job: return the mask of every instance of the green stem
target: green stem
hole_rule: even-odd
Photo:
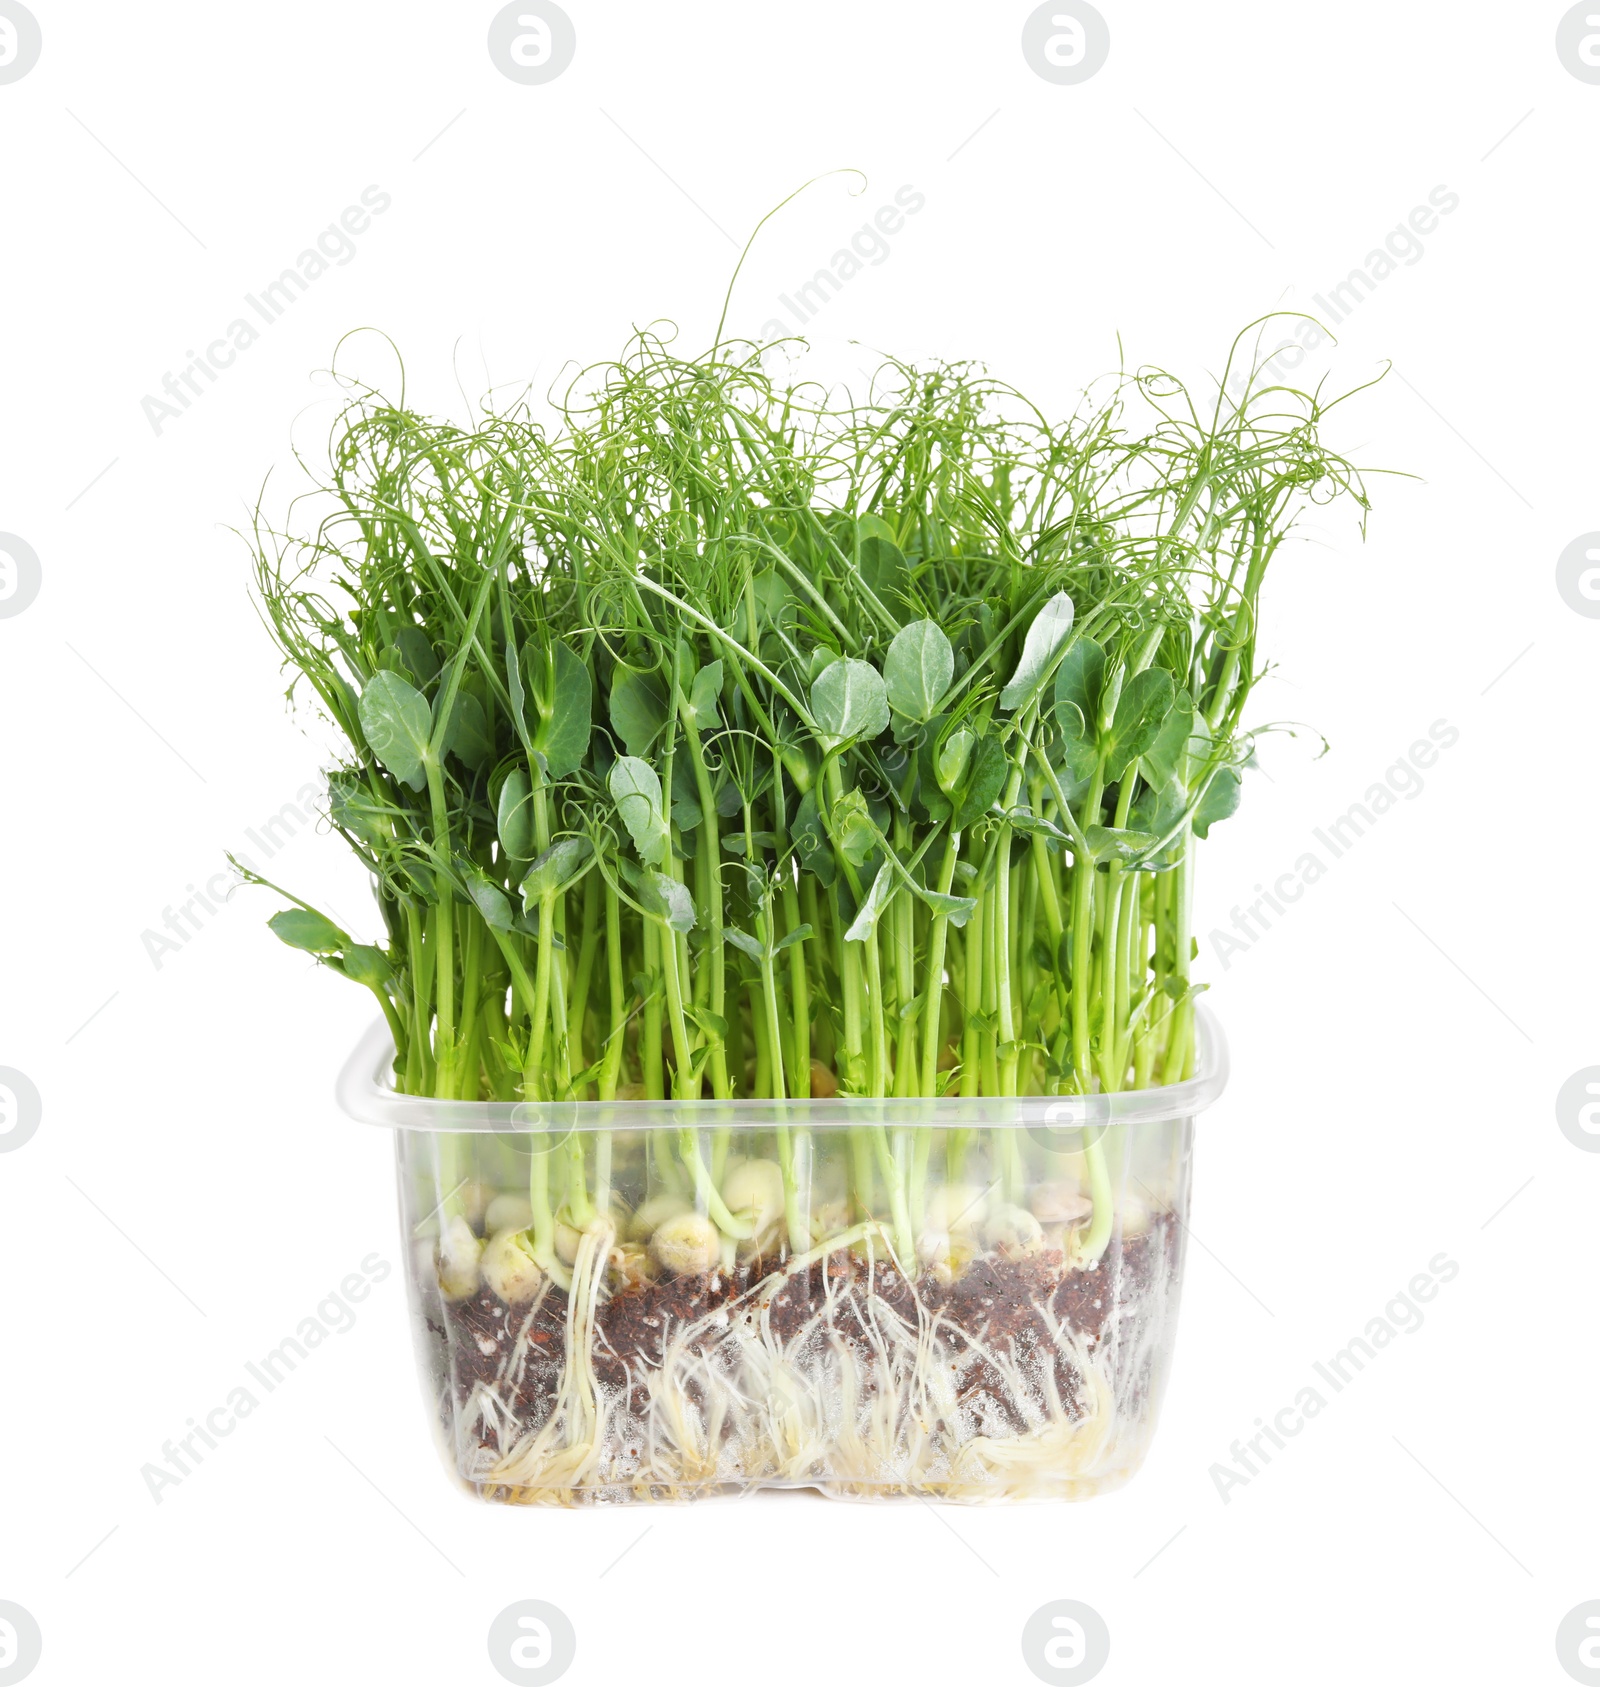
[[[1126,1049],[1125,1026],[1121,1016],[1126,1010],[1125,942],[1121,934],[1125,900],[1123,893],[1126,874],[1121,864],[1113,861],[1107,865],[1100,962],[1102,1020],[1100,1068],[1102,1086],[1108,1093],[1122,1090],[1126,1076]],[[1126,826],[1136,779],[1133,765],[1124,770],[1112,824],[1119,830]]]
[[[696,717],[680,686],[675,686],[679,712],[702,813],[698,834],[698,852],[705,860],[703,883],[708,894],[709,1002],[711,1012],[723,1019],[727,1016],[725,971],[724,906],[715,796],[704,757]],[[714,1097],[725,1100],[732,1096],[725,1044],[720,1038],[713,1046],[708,1063]]]
[[[699,1085],[691,1076],[692,1054],[685,1015],[676,934],[662,923],[659,927],[659,945],[665,990],[667,1021],[671,1037],[675,1064],[673,1089],[675,1098],[682,1100],[693,1099]]]
[[[1125,1076],[1130,1062],[1132,1037],[1131,1018],[1135,988],[1133,973],[1140,925],[1138,904],[1140,881],[1138,873],[1125,874],[1121,894],[1122,905],[1118,914],[1118,951],[1116,971],[1118,1041],[1116,1055],[1116,1071]]]
[[[463,948],[463,981],[460,1020],[463,1047],[458,1076],[461,1099],[478,1100],[480,1088],[480,1064],[477,1052],[483,942],[486,925],[469,910],[463,910],[465,925]]]
[[[963,1097],[974,1097],[979,1093],[981,1081],[981,1017],[983,1010],[983,996],[988,892],[981,882],[976,889],[975,904],[965,932],[965,954],[963,1052],[960,1092]]]
[[[855,1212],[860,1219],[872,1218],[873,1190],[871,1127],[853,1126],[848,1129],[852,1170],[852,1188]]]
[[[1097,876],[1093,859],[1081,842],[1076,850],[1072,878],[1072,923],[1073,967],[1071,980],[1074,1070],[1079,1093],[1089,1093],[1092,1076],[1092,1053],[1090,1031],[1092,988],[1092,948],[1094,913],[1094,892]],[[1086,824],[1098,824],[1104,769],[1103,757],[1093,777],[1082,810]]]
[[[581,914],[582,935],[579,956],[568,1013],[567,1041],[569,1063],[576,1072],[585,1069],[584,1048],[584,1023],[589,1003],[598,948],[602,933],[600,909],[601,874],[591,871],[586,879]],[[572,1100],[583,1099],[575,1091]]]
[[[410,957],[411,1011],[412,1026],[407,1052],[406,1088],[408,1093],[421,1095],[429,1092],[431,998],[430,955],[425,933],[425,917],[421,906],[409,898],[405,905],[408,953]]]
[[[698,1201],[711,1219],[725,1235],[736,1240],[747,1239],[755,1233],[753,1225],[734,1217],[727,1207],[702,1156],[698,1130],[683,1126],[679,1131],[680,1156],[689,1170],[693,1187]]]
[[[929,924],[923,1005],[921,1011],[923,1050],[921,1094],[930,1097],[938,1094],[938,1060],[941,1049],[941,1019],[944,984],[945,957],[949,922],[947,914],[935,912]],[[952,831],[948,836],[938,882],[939,893],[946,896],[950,893],[960,849],[960,834]]]
[[[663,1043],[662,1039],[664,992],[659,937],[660,928],[654,920],[646,919],[643,923],[642,948],[647,987],[650,992],[643,1009],[640,1034],[641,1079],[646,1098],[656,1100],[664,1098]]]
[[[788,954],[791,1019],[789,1047],[790,1066],[789,1071],[790,1093],[802,1099],[810,1097],[811,1057],[810,1020],[811,1009],[806,940],[790,944]],[[783,774],[781,758],[775,752],[771,797],[774,855],[780,863],[784,936],[797,931],[802,926],[801,898],[788,862],[789,841],[783,794]]]
[[[995,903],[994,908],[994,949],[997,965],[995,993],[1001,1054],[998,1094],[1013,1098],[1017,1093],[1017,1076],[1020,1051],[1017,1040],[1012,979],[1012,946],[1011,913],[1013,875],[1009,867],[1012,827],[1002,824],[998,829]]]
[[[869,1071],[870,1094],[876,1099],[887,1095],[889,1066],[887,1025],[884,1007],[883,984],[878,932],[875,927],[861,945],[865,952],[865,969],[871,1040]]]
[[[900,1131],[893,1133],[897,1141],[891,1142],[889,1130],[880,1123],[866,1128],[888,1196],[896,1252],[907,1276],[915,1274],[915,1251],[907,1198],[909,1166],[904,1139],[907,1133]]]
[[[424,759],[432,818],[432,853],[439,868],[440,896],[429,912],[434,923],[436,1054],[436,1091],[443,1096],[453,1097],[456,1059],[454,1001],[455,968],[453,902],[443,877],[449,866],[450,841],[442,771],[431,749]]]
[[[1162,1071],[1162,1083],[1169,1084],[1182,1081],[1192,1075],[1194,1059],[1193,1034],[1193,996],[1189,993],[1190,967],[1190,932],[1194,861],[1192,844],[1186,828],[1183,840],[1183,851],[1176,874],[1171,925],[1172,973],[1185,989],[1174,1011]]]
[[[555,897],[553,893],[541,897],[539,903],[539,925],[530,1029],[528,1064],[530,1070],[535,1073],[541,1099],[549,1099],[550,1088],[545,1057],[545,1045],[552,993],[554,918]]]
[[[626,1012],[626,991],[623,967],[620,909],[620,898],[608,881],[604,888],[610,1028],[598,1085],[600,1099],[609,1101],[615,1098],[624,1050],[624,1035]]]
[[[1000,1094],[999,1059],[999,988],[1002,980],[1001,959],[997,937],[999,915],[998,904],[1005,893],[997,870],[984,899],[985,921],[983,935],[984,966],[982,1003],[984,1019],[980,1042],[983,1093],[994,1096]],[[992,844],[988,858],[993,861]]]

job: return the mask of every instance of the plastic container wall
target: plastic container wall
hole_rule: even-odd
[[[1203,1016],[1199,1072],[1185,1084],[1105,1096],[919,1102],[487,1104],[397,1096],[383,1082],[388,1046],[378,1033],[358,1050],[341,1082],[341,1101],[354,1116],[394,1128],[409,1289],[420,1366],[447,1468],[483,1499],[515,1503],[658,1502],[771,1487],[808,1487],[846,1499],[910,1495],[962,1501],[1087,1497],[1122,1485],[1141,1465],[1154,1431],[1172,1356],[1183,1270],[1194,1118],[1224,1085],[1227,1054],[1214,1022]]]

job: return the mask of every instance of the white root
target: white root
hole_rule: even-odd
[[[514,1424],[504,1406],[524,1373],[527,1323],[498,1393],[479,1387],[471,1406],[482,1433],[473,1476],[498,1496],[526,1503],[574,1504],[585,1500],[689,1498],[708,1489],[805,1484],[842,1498],[912,1494],[958,1501],[1075,1496],[1120,1485],[1141,1461],[1153,1419],[1152,1368],[1166,1337],[1171,1298],[1164,1277],[1140,1289],[1137,1303],[1110,1307],[1097,1337],[1075,1330],[1054,1314],[1051,1297],[1060,1275],[1031,1300],[1037,1337],[995,1337],[927,1304],[902,1284],[889,1296],[884,1227],[865,1223],[775,1270],[737,1298],[663,1331],[659,1358],[631,1357],[625,1386],[601,1386],[594,1367],[595,1346],[615,1365],[596,1324],[611,1236],[604,1221],[585,1234],[575,1263],[560,1384],[548,1415],[535,1427]],[[782,1291],[804,1292],[798,1275],[826,1258],[820,1302],[784,1337],[776,1317]],[[985,1213],[989,1230],[1007,1229],[1006,1250],[1035,1235],[1038,1219],[997,1205]],[[715,1248],[711,1239],[679,1213],[668,1236],[695,1234],[702,1258]],[[843,1267],[851,1248],[865,1251],[868,1269]]]
[[[554,1225],[554,1245],[557,1257],[563,1265],[570,1267],[574,1265],[584,1232],[581,1228],[573,1224],[564,1210],[556,1219]],[[619,1202],[614,1202],[609,1216],[613,1230],[618,1234],[626,1234],[631,1221],[626,1209]]]
[[[565,1330],[565,1345],[560,1392],[555,1408],[537,1433],[526,1438],[488,1473],[494,1481],[523,1487],[536,1477],[540,1484],[577,1490],[584,1483],[600,1451],[600,1390],[594,1370],[594,1330],[596,1309],[615,1232],[609,1215],[602,1215],[584,1231],[575,1257]]]

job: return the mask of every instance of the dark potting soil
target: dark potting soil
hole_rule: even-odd
[[[1041,1358],[1053,1373],[1058,1396],[1069,1412],[1077,1407],[1083,1383],[1069,1349],[1055,1338],[1043,1308],[1089,1350],[1101,1343],[1119,1309],[1137,1314],[1147,1294],[1163,1290],[1178,1261],[1178,1227],[1171,1215],[1161,1214],[1136,1238],[1117,1237],[1091,1270],[1067,1270],[1059,1250],[1017,1257],[979,1255],[949,1284],[927,1272],[913,1288],[890,1262],[867,1263],[844,1249],[789,1277],[770,1299],[771,1333],[786,1345],[811,1326],[797,1359],[822,1358],[830,1338],[844,1341],[865,1361],[876,1345],[870,1324],[895,1319],[915,1330],[920,1319],[939,1319],[939,1343],[960,1380],[960,1398],[990,1422],[1019,1432],[1027,1426],[1010,1384],[988,1355],[1037,1373]],[[430,1330],[444,1347],[455,1408],[459,1411],[482,1383],[516,1420],[496,1437],[502,1448],[549,1417],[561,1387],[568,1299],[553,1283],[534,1307],[508,1307],[485,1285],[464,1301],[444,1304],[445,1330],[429,1318]],[[759,1316],[759,1303],[744,1298],[773,1268],[766,1262],[732,1272],[665,1279],[601,1297],[596,1313],[592,1363],[598,1382],[609,1391],[627,1391],[630,1414],[645,1408],[643,1381],[688,1326],[700,1324],[689,1350],[714,1360],[734,1318]],[[1144,1394],[1144,1377],[1126,1379],[1135,1398]],[[871,1364],[864,1364],[865,1387],[875,1388]]]

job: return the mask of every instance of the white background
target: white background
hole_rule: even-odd
[[[1556,57],[1557,5],[1102,1],[1113,39],[1105,69],[1076,88],[1042,81],[1018,47],[1026,4],[570,4],[578,55],[549,86],[517,86],[487,56],[489,5],[286,1],[267,8],[33,0],[45,47],[34,71],[0,90],[0,524],[40,554],[38,600],[0,625],[5,821],[0,1052],[44,1097],[38,1134],[0,1161],[0,1590],[43,1627],[39,1682],[491,1681],[487,1625],[512,1599],[549,1599],[577,1626],[576,1681],[1024,1680],[1020,1628],[1047,1599],[1086,1600],[1111,1627],[1106,1683],[1562,1682],[1554,1630],[1573,1605],[1598,1597],[1593,1235],[1600,1163],[1557,1131],[1556,1089],[1600,1054],[1596,1023],[1594,667],[1600,628],[1557,595],[1556,556],[1600,520],[1595,498],[1594,167],[1600,96]],[[1416,478],[1376,478],[1367,542],[1346,510],[1311,525],[1269,579],[1257,718],[1311,722],[1332,744],[1282,740],[1202,859],[1199,930],[1219,929],[1442,719],[1460,740],[1270,931],[1223,965],[1201,941],[1235,1076],[1200,1133],[1190,1266],[1175,1374],[1153,1455],[1131,1488],[1078,1508],[849,1510],[793,1495],[679,1509],[560,1515],[470,1506],[448,1486],[431,1452],[397,1272],[188,1479],[153,1501],[140,1472],[371,1253],[399,1262],[388,1140],[336,1115],[331,1079],[370,1015],[365,998],[267,934],[271,898],[242,892],[156,967],[143,936],[318,773],[324,747],[287,714],[236,534],[263,483],[279,512],[333,413],[326,368],[343,331],[381,326],[405,352],[411,402],[464,415],[469,398],[617,351],[631,324],[672,317],[690,348],[707,343],[738,246],[764,211],[810,175],[845,165],[869,177],[823,181],[769,226],[734,299],[733,328],[751,333],[903,183],[927,204],[815,321],[816,368],[847,373],[872,353],[977,357],[1057,411],[1124,352],[1204,381],[1248,319],[1327,293],[1441,184],[1461,203],[1298,373],[1348,385],[1394,370],[1329,424],[1336,446]],[[140,403],[373,183],[393,206],[189,411],[154,433]],[[1460,1275],[1267,1469],[1222,1501],[1212,1472],[1441,1251]],[[304,829],[268,869],[372,931],[341,844]],[[395,383],[370,342],[349,365]]]

